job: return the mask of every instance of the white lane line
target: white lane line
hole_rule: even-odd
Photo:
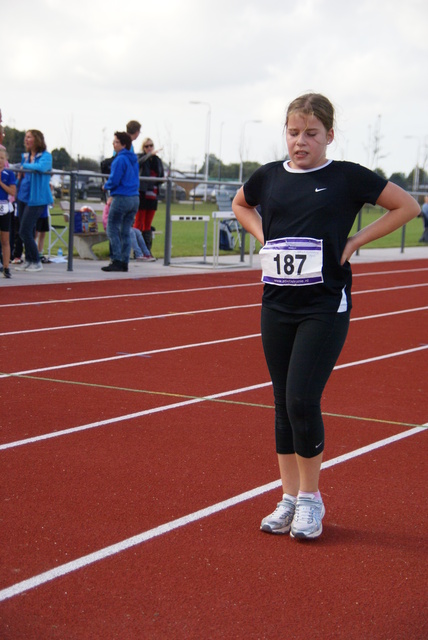
[[[228,285],[201,287],[185,289],[178,289],[163,291],[144,292],[120,294],[101,296],[96,296],[77,298],[55,299],[16,303],[0,304],[0,308],[14,308],[22,306],[34,306],[54,304],[63,304],[83,302],[121,299],[125,298],[157,296],[174,294],[189,293],[241,288],[258,286],[262,286],[261,281],[249,283],[239,283]],[[423,268],[415,269],[400,269],[376,272],[358,273],[353,273],[353,278],[372,276],[387,275],[428,271],[428,268]],[[408,285],[411,286],[419,286],[417,285]]]
[[[83,323],[68,325],[63,325],[37,328],[33,329],[10,331],[0,333],[0,337],[5,337],[38,333],[67,330],[109,325],[153,320],[212,313],[261,307],[261,302],[257,303],[225,307],[202,309],[198,309],[190,311],[176,312],[171,312],[155,315],[148,315],[95,322]],[[376,315],[357,318],[351,318],[351,321],[367,319],[371,319],[377,317],[385,317],[405,313],[419,312],[428,309],[428,305],[420,307],[388,312]],[[372,291],[365,291],[359,293],[372,293]]]
[[[377,271],[379,272],[374,271],[365,273],[353,273],[353,278],[364,277],[368,276],[391,275],[413,273],[420,273],[426,271],[428,271],[428,267],[422,267],[424,268],[400,269],[395,270]]]
[[[245,309],[256,307],[261,307],[260,303],[255,304],[239,305],[226,307],[192,310],[180,312],[170,312],[151,316],[147,315],[138,317],[126,318],[96,322],[69,325],[65,325],[50,327],[45,327],[34,329],[6,332],[0,333],[0,336],[9,336],[36,333],[82,328],[101,326],[112,324],[117,324],[142,321],[175,317],[196,315],[201,314],[234,310]]]
[[[18,441],[7,443],[0,445],[0,451],[49,439],[65,435],[72,434],[90,429],[108,425],[162,412],[181,408],[190,405],[217,399],[266,387],[270,385],[270,382],[266,382],[242,388],[234,389],[198,398],[194,398],[133,413],[90,423],[83,425],[59,431],[49,433]]]
[[[382,355],[356,361],[349,363],[345,363],[340,365],[336,365],[333,370],[338,370],[354,366],[358,366],[364,364],[366,364],[391,358],[409,354],[414,353],[428,349],[428,344],[424,344],[417,347],[405,350]]]
[[[162,291],[143,292],[120,294],[101,296],[95,296],[79,298],[55,299],[51,300],[37,301],[16,303],[1,304],[0,308],[24,306],[34,306],[52,304],[83,302],[93,301],[112,300],[124,298],[132,298],[169,295],[174,294],[178,294],[197,293],[207,291],[231,289],[259,286],[262,285],[261,281],[252,283],[234,284],[217,286],[199,287],[187,289],[177,289]]]
[[[123,354],[85,361],[80,361],[73,363],[69,363],[47,367],[11,373],[0,374],[0,379],[16,376],[25,375],[69,368],[104,363],[110,361],[114,361],[124,359],[144,356],[148,357],[155,354],[164,353],[186,349],[203,347],[260,337],[260,333],[252,334],[197,343],[193,343],[157,349],[149,351],[135,352],[127,354]]]
[[[352,296],[364,294],[395,291],[399,290],[426,287],[428,286],[428,282],[426,283],[422,283],[410,285],[398,286],[383,288],[365,290],[357,291],[352,290]]]
[[[195,398],[134,413],[107,419],[59,431],[49,433],[22,440],[7,443],[0,445],[0,451],[41,441],[86,430],[120,422],[164,411],[180,408],[184,406],[221,398],[233,395],[267,387],[271,385],[271,381],[218,393],[213,395]],[[338,370],[351,367],[409,354],[428,349],[428,343],[415,348],[383,355],[335,366],[333,370]]]
[[[113,356],[70,363],[66,363],[62,365],[55,365],[47,367],[19,371],[0,374],[0,379],[14,376],[35,374],[50,371],[102,363],[136,357],[148,357],[155,354],[168,352],[190,348],[203,347],[218,344],[260,337],[260,333],[227,338],[217,340],[170,347],[155,350],[121,354],[117,354]],[[428,307],[420,307],[412,309],[408,309],[367,316],[357,317],[351,318],[351,322],[382,318],[408,313],[418,312],[428,310]],[[253,306],[261,306],[259,305],[250,305]],[[154,317],[146,317],[149,319]]]
[[[351,318],[351,322],[353,321],[368,320],[380,318],[383,318],[387,316],[391,316],[422,311],[428,310],[428,306],[422,306],[424,307],[413,308],[394,311],[383,313],[370,315],[361,317],[357,317]]]
[[[69,574],[79,569],[87,567],[97,562],[120,553],[145,542],[212,515],[275,489],[281,486],[282,481],[278,480],[253,489],[184,516],[96,551],[22,581],[0,591],[0,602],[37,587],[55,579]],[[329,468],[416,434],[426,431],[428,425],[413,428],[409,430],[373,443],[327,461],[322,464],[322,469]]]

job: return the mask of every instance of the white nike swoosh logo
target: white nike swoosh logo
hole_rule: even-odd
[[[328,189],[326,188],[315,188],[315,192],[319,192]]]

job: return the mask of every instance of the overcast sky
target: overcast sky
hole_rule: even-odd
[[[330,157],[371,165],[376,132],[380,138],[380,155],[376,165],[382,167],[388,176],[394,171],[411,172],[419,155],[419,166],[424,164],[428,139],[428,91],[427,87],[428,41],[428,3],[424,0],[294,0],[72,0],[15,0],[2,3],[2,63],[0,103],[4,124],[20,129],[37,128],[44,132],[49,149],[65,147],[72,156],[109,157],[114,130],[124,130],[127,121],[134,118],[142,123],[142,135],[136,145],[138,151],[144,134],[152,137],[164,160],[185,171],[202,164],[209,130],[209,150],[226,163],[239,162],[241,149],[244,159],[263,163],[284,157],[283,125],[286,107],[293,98],[309,90],[324,93],[336,105],[336,141],[329,149]],[[207,104],[192,105],[189,101],[199,101]]]

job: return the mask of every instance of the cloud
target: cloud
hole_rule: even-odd
[[[423,146],[426,132],[427,94],[423,87],[428,44],[425,32],[428,7],[423,0],[385,0],[345,3],[341,0],[256,0],[218,0],[215,4],[204,0],[164,0],[161,4],[146,0],[98,1],[18,0],[3,7],[3,49],[12,52],[2,70],[2,107],[4,121],[20,128],[35,127],[44,131],[50,146],[65,146],[75,154],[96,156],[109,151],[112,133],[133,117],[143,122],[143,130],[164,146],[165,159],[188,165],[203,162],[208,107],[189,105],[191,99],[209,103],[211,110],[210,149],[227,162],[238,161],[244,123],[257,119],[263,123],[245,127],[247,158],[264,162],[285,152],[282,131],[286,106],[295,96],[311,89],[327,94],[337,108],[338,130],[336,154],[363,163],[367,156],[368,133],[381,114],[382,141],[386,157],[384,164],[387,173],[397,170],[410,171],[415,163],[417,141]],[[415,143],[404,142],[404,135],[415,135]]]

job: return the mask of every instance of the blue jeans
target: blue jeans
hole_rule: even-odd
[[[25,204],[20,220],[19,233],[25,247],[25,254],[26,262],[33,263],[39,263],[40,260],[38,248],[34,238],[34,234],[37,221],[44,212],[46,208],[46,205],[36,206],[29,206]]]
[[[131,230],[131,239],[132,251],[134,252],[135,258],[139,258],[143,255],[148,257],[152,255],[151,254],[147,247],[143,236],[140,230],[133,227]]]
[[[139,204],[139,196],[129,196],[117,195],[113,197],[109,212],[107,226],[107,234],[110,242],[111,260],[128,264],[131,250],[131,230]]]

